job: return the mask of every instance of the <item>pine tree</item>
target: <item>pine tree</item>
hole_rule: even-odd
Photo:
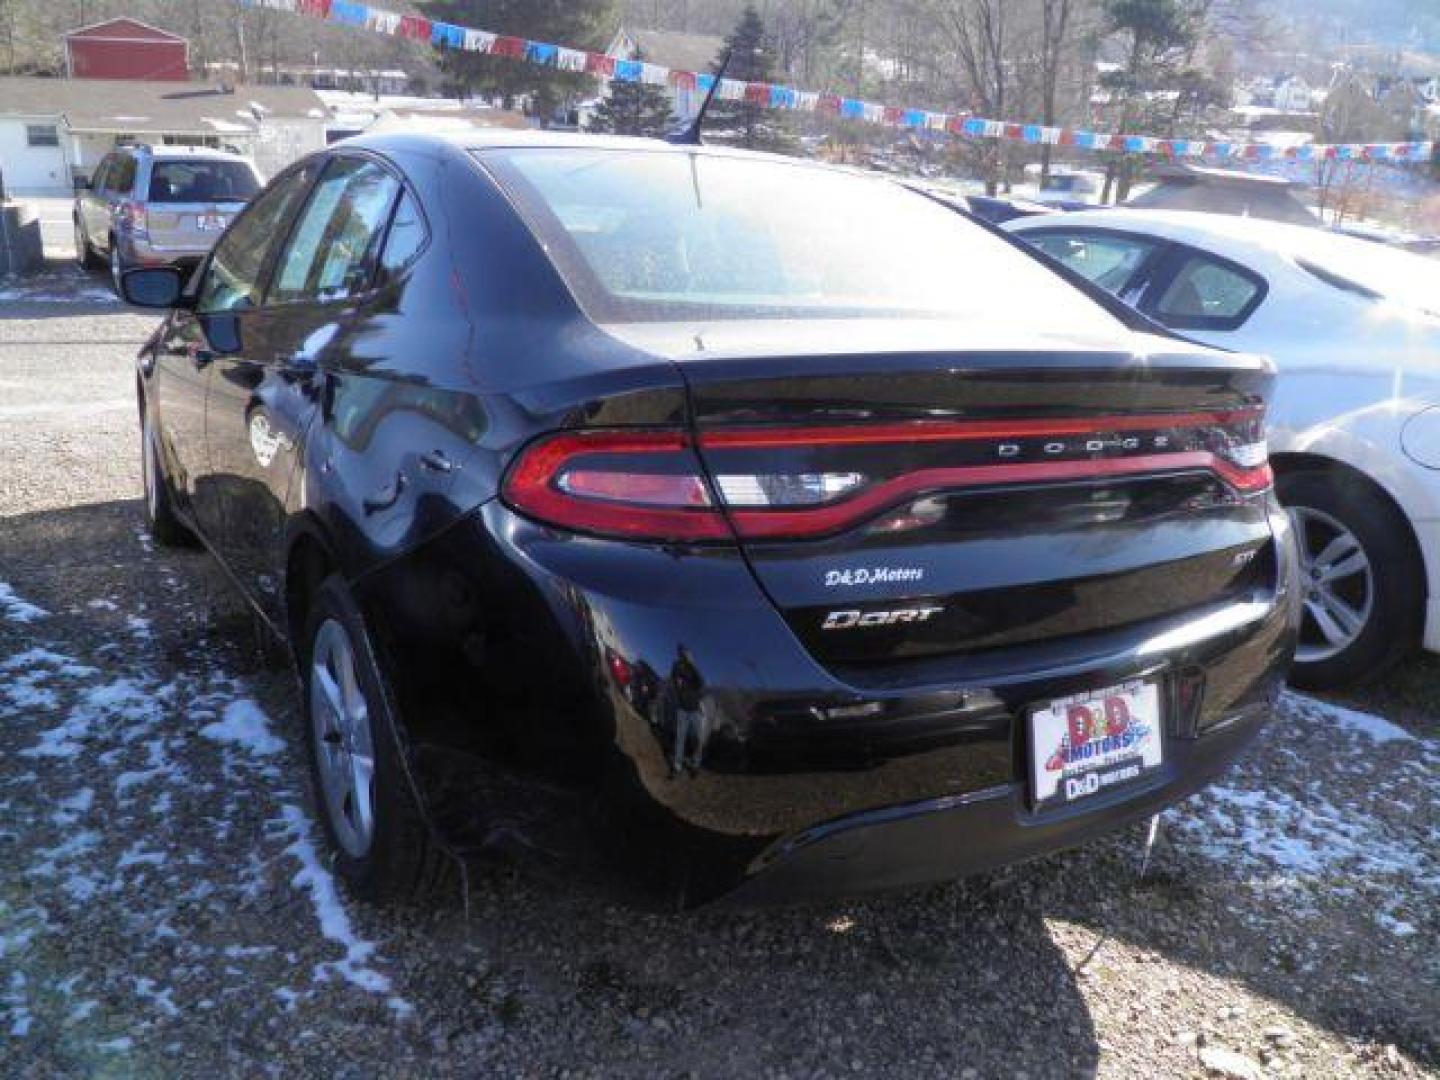
[[[600,133],[650,137],[663,137],[673,126],[670,95],[664,90],[648,83],[613,80],[609,85],[608,94],[595,110],[587,126],[587,130]],[[644,60],[643,54],[637,50],[634,60]]]
[[[795,143],[780,113],[766,104],[724,100],[717,97],[712,101],[703,126],[704,133],[718,142],[782,153],[794,152]],[[724,78],[745,82],[770,83],[774,81],[774,54],[768,46],[765,26],[752,2],[747,5],[738,23],[725,40],[725,50],[714,62],[712,72],[718,72],[724,55],[728,52],[730,59]]]
[[[427,16],[467,27],[475,27],[502,34],[576,48],[605,48],[607,34],[614,30],[613,0],[421,0],[420,6]],[[594,85],[593,76],[549,69],[523,61],[452,49],[439,49],[437,55],[448,85],[456,91],[497,95],[509,106],[517,96],[529,96],[536,116],[548,117],[560,103],[588,92]]]

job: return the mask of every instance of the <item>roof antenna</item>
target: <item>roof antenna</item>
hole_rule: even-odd
[[[721,60],[713,81],[701,105],[693,119],[688,123],[665,136],[666,141],[678,145],[701,145],[701,130],[706,113],[726,72],[732,56],[732,50],[727,49]]]

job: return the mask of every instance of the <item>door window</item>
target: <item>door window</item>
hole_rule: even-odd
[[[333,161],[319,180],[280,257],[268,299],[272,302],[304,300],[331,301],[348,298],[367,289],[390,210],[400,189],[399,183],[387,170],[362,158],[341,158]]]
[[[1148,241],[1128,236],[1047,232],[1036,234],[1028,234],[1024,237],[1047,255],[1106,290],[1119,295],[1127,289],[1156,245]]]
[[[261,300],[261,276],[267,255],[283,232],[285,223],[303,195],[313,174],[313,166],[304,166],[278,180],[258,197],[236,220],[217,245],[202,283],[196,309],[207,314],[256,306]]]
[[[129,195],[133,189],[136,172],[136,161],[131,155],[121,155],[114,160],[107,174],[106,186],[109,191],[117,195]]]
[[[92,177],[91,186],[93,191],[99,191],[103,190],[107,180],[108,171],[113,161],[113,155],[107,155],[101,161],[97,167]]]
[[[1156,315],[1163,324],[1177,328],[1226,330],[1238,328],[1258,303],[1264,286],[1253,274],[1199,254],[1187,257],[1155,306]]]

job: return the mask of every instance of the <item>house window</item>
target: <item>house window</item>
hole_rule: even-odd
[[[32,148],[43,147],[59,147],[58,129],[55,125],[33,124],[26,124],[26,130],[27,146]]]

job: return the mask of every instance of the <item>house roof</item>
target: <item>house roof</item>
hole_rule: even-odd
[[[186,39],[168,31],[134,19],[121,17],[92,24],[69,31],[64,35],[66,39],[99,39],[185,43]]]
[[[610,51],[614,55],[622,41],[628,39],[637,45],[645,60],[651,63],[676,70],[704,72],[709,70],[724,48],[724,40],[718,37],[667,31],[622,27],[618,33]]]
[[[0,77],[0,116],[61,116],[73,131],[143,134],[174,133],[212,135],[250,131],[256,127],[256,113],[277,118],[327,117],[325,105],[312,89],[292,86],[239,86],[232,93],[204,83],[90,79],[59,79],[28,77]]]

